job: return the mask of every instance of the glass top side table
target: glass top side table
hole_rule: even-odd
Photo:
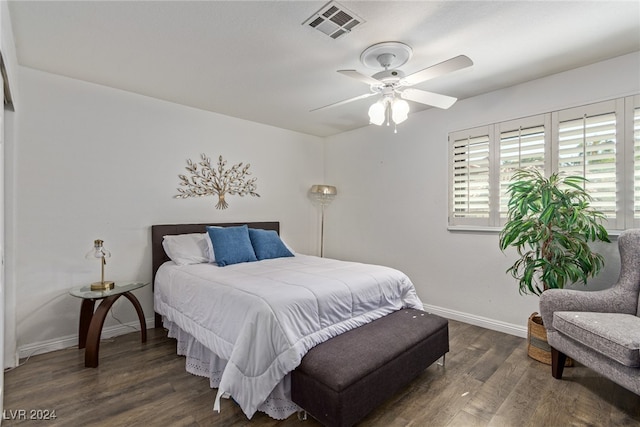
[[[149,284],[148,282],[137,282],[118,285],[117,283],[113,289],[102,291],[92,291],[89,285],[74,288],[69,291],[70,295],[83,299],[80,313],[79,328],[79,348],[85,348],[85,367],[98,367],[98,361],[99,347],[102,330],[106,316],[111,307],[120,296],[125,296],[133,305],[137,313],[140,322],[141,332],[141,342],[146,343],[146,323],[143,311],[138,299],[130,292],[143,287]],[[94,313],[95,302],[102,299],[102,301]]]

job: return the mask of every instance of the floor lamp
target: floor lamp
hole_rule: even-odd
[[[325,207],[330,204],[337,194],[337,190],[335,186],[325,185],[313,185],[310,190],[310,196],[314,202],[321,206],[321,219],[320,256],[323,257],[324,235],[324,213]]]

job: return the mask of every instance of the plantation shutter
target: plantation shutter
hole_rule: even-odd
[[[634,158],[634,219],[640,219],[640,105],[636,105],[633,109],[633,136]],[[640,96],[635,97],[640,99]]]
[[[506,224],[508,208],[508,188],[516,169],[533,168],[548,176],[555,172],[565,176],[578,176],[586,178],[585,188],[592,199],[591,206],[605,215],[604,225],[610,232],[635,227],[640,229],[640,94],[591,104],[449,133],[449,190],[448,216],[450,229],[493,230]]]
[[[499,182],[499,211],[501,217],[505,217],[508,209],[508,198],[507,189],[513,175],[518,168],[534,168],[540,170],[544,175],[546,168],[545,120],[543,116],[535,116],[530,118],[502,123],[498,124],[499,140]]]
[[[452,157],[450,208],[450,225],[489,225],[490,207],[490,192],[489,188],[490,176],[490,133],[488,127],[467,130],[450,134],[451,153]]]
[[[616,158],[617,126],[615,102],[607,102],[592,106],[561,111],[559,114],[558,131],[558,171],[563,172],[567,175],[574,175],[586,177],[589,181],[585,183],[585,187],[593,199],[591,205],[596,209],[604,213],[607,218],[615,219],[617,212],[616,183],[617,177]]]

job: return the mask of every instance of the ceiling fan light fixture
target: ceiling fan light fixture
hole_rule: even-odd
[[[408,118],[408,114],[410,109],[408,102],[402,99],[395,98],[391,104],[390,109],[391,107],[391,113],[392,119],[395,124],[399,124],[403,122]]]
[[[370,106],[368,113],[370,119],[370,123],[380,126],[384,123],[386,114],[386,103],[384,99],[381,99]]]
[[[384,69],[371,76],[365,75],[354,69],[337,70],[340,73],[370,86],[370,93],[354,97],[318,108],[310,111],[315,111],[344,104],[380,94],[384,98],[371,105],[368,112],[371,124],[381,125],[386,121],[388,126],[392,120],[397,125],[407,120],[410,108],[407,100],[429,106],[445,109],[449,108],[456,102],[457,98],[410,87],[418,84],[473,65],[473,61],[465,55],[459,55],[408,75],[396,68],[405,64],[412,55],[412,47],[400,42],[382,42],[370,46],[362,52],[360,59],[363,65],[367,67]]]

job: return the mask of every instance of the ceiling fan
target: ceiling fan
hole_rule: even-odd
[[[337,70],[341,74],[353,78],[370,86],[370,92],[365,94],[317,108],[311,111],[334,107],[373,96],[382,95],[381,99],[370,107],[369,114],[372,123],[380,125],[391,116],[394,123],[398,124],[405,120],[409,111],[409,105],[404,99],[444,109],[451,107],[458,100],[454,97],[417,89],[410,87],[423,82],[470,66],[474,64],[466,55],[460,55],[414,73],[408,75],[396,68],[403,65],[411,58],[412,50],[410,46],[399,42],[383,42],[371,46],[364,50],[359,58],[362,64],[370,68],[383,68],[383,70],[370,77],[355,70]]]

